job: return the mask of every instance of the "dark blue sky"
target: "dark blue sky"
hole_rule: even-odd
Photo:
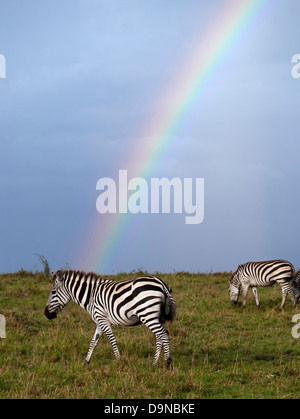
[[[6,56],[6,78],[0,80],[0,272],[39,268],[36,252],[46,256],[53,271],[68,264],[75,268],[94,269],[88,266],[79,266],[81,243],[89,244],[88,230],[96,216],[96,181],[103,176],[113,177],[123,164],[122,159],[136,143],[133,134],[160,100],[160,93],[195,42],[195,34],[201,34],[200,28],[214,24],[215,12],[226,4],[225,0],[204,1],[156,0],[55,0],[12,0],[0,3],[0,53]],[[199,99],[157,165],[152,177],[200,177],[205,179],[205,217],[202,224],[191,226],[184,224],[184,214],[140,215],[130,223],[125,237],[121,237],[106,273],[131,270],[141,266],[149,271],[171,271],[175,270],[210,271],[234,270],[238,264],[251,260],[286,258],[299,267],[299,151],[300,80],[292,77],[292,56],[300,52],[300,5],[298,0],[262,1],[262,7],[236,42],[209,84],[204,97]]]

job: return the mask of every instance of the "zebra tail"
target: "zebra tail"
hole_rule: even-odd
[[[175,299],[173,295],[172,290],[168,285],[161,280],[163,287],[163,291],[165,295],[165,303],[163,307],[162,305],[161,313],[162,317],[164,320],[173,321],[175,316],[177,307]]]
[[[295,296],[297,300],[299,299],[300,295],[300,269],[298,270],[297,270],[293,279],[292,286],[294,293]]]

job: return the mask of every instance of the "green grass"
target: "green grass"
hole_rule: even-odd
[[[0,275],[0,313],[6,317],[6,339],[0,339],[0,398],[143,398],[184,399],[207,398],[299,398],[300,392],[299,368],[300,364],[300,340],[292,337],[292,316],[299,312],[300,303],[292,312],[290,300],[286,302],[285,310],[279,314],[278,310],[281,300],[281,288],[276,285],[267,289],[258,289],[261,306],[257,311],[253,295],[249,292],[247,308],[242,312],[240,302],[235,308],[230,304],[227,283],[228,273],[201,274],[180,273],[159,275],[172,287],[177,303],[177,316],[172,324],[166,323],[170,333],[171,351],[174,367],[173,371],[167,371],[162,358],[158,367],[151,366],[155,351],[155,336],[143,325],[131,328],[113,327],[122,357],[120,361],[115,361],[111,347],[106,337],[102,337],[89,365],[83,364],[95,326],[88,314],[74,303],[70,303],[53,321],[48,320],[43,313],[52,281],[42,274],[21,273]],[[134,278],[133,274],[121,274],[112,278],[119,280]]]

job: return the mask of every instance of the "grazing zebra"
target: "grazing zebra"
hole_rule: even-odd
[[[294,277],[293,283],[292,285],[294,293],[297,302],[300,296],[300,268],[296,273]]]
[[[102,278],[96,274],[70,270],[58,271],[51,276],[54,282],[45,309],[46,318],[53,319],[71,299],[87,311],[97,325],[95,333],[90,343],[88,352],[84,362],[88,364],[102,334],[106,335],[112,347],[115,356],[118,360],[120,356],[117,344],[111,325],[133,326],[143,323],[156,335],[156,350],[153,365],[157,365],[163,347],[164,356],[168,369],[172,369],[169,342],[169,333],[164,327],[165,320],[173,320],[176,310],[176,304],[170,287],[162,280],[152,276],[117,282],[112,280]]]
[[[236,271],[229,280],[229,286],[230,300],[235,304],[237,303],[240,293],[241,286],[243,291],[243,297],[242,308],[246,307],[248,289],[251,288],[255,297],[257,307],[259,308],[259,303],[257,289],[258,286],[267,287],[272,285],[277,282],[282,286],[282,302],[280,308],[281,311],[284,306],[287,294],[289,294],[294,309],[296,305],[296,299],[292,288],[289,283],[293,278],[295,274],[294,268],[292,264],[283,260],[273,260],[275,261],[255,262],[249,262],[243,265],[240,265]]]

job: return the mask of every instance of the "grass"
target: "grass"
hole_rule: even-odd
[[[234,308],[229,301],[227,279],[229,275],[225,273],[207,274],[175,273],[177,274],[159,274],[173,289],[178,308],[177,315],[173,323],[166,323],[170,334],[171,350],[174,366],[173,371],[167,371],[162,358],[158,367],[151,366],[155,351],[155,336],[143,325],[131,328],[113,327],[122,357],[120,361],[115,360],[108,340],[103,336],[95,350],[89,366],[83,364],[95,326],[88,314],[74,303],[70,303],[53,321],[48,320],[43,313],[51,286],[51,281],[44,274],[20,273],[0,275],[0,313],[6,317],[6,339],[0,339],[0,398],[161,398],[165,399],[230,398],[299,398],[300,392],[299,368],[300,364],[300,340],[292,337],[292,316],[300,311],[298,302],[296,310],[292,311],[290,300],[286,302],[285,310],[279,314],[278,310],[281,300],[281,290],[279,286],[259,290],[261,308],[257,311],[253,295],[249,292],[247,308],[242,312],[240,303]],[[138,276],[132,274],[119,274],[113,279],[122,280]]]

